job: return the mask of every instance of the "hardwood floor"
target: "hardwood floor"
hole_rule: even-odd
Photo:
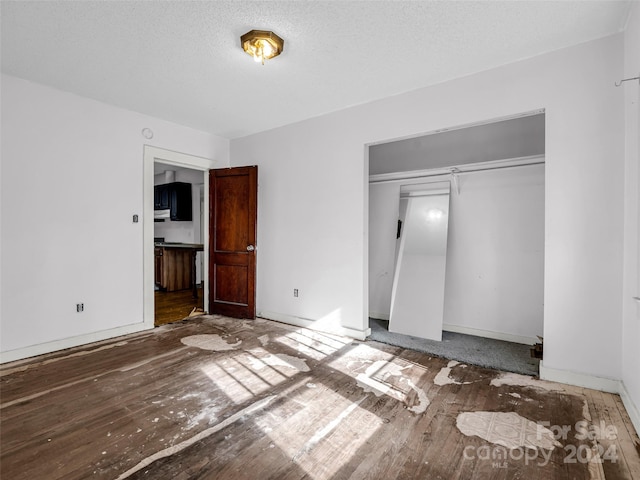
[[[463,364],[375,342],[361,342],[263,320],[243,321],[217,316],[201,316],[140,333],[4,365],[0,369],[0,474],[3,479],[260,479],[627,479],[640,478],[640,442],[618,396]]]
[[[182,320],[188,316],[195,307],[204,310],[203,305],[203,292],[202,287],[198,287],[198,298],[194,299],[192,295],[192,290],[189,289],[171,292],[155,291],[155,326],[158,326]]]

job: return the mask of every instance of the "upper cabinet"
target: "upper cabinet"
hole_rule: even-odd
[[[190,183],[180,182],[174,182],[169,184],[157,185],[154,188],[154,210],[170,210],[169,218],[173,221],[192,221],[192,188]]]
[[[156,185],[154,188],[154,210],[163,210],[170,209],[169,198],[169,184],[162,185]]]

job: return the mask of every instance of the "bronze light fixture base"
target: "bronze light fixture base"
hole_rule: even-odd
[[[283,52],[284,40],[272,31],[252,30],[241,36],[241,44],[244,51],[248,54],[253,57],[256,62],[260,62],[264,65],[265,60],[268,60],[277,56]]]

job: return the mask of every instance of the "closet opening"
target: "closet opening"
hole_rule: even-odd
[[[537,376],[539,361],[531,351],[534,344],[542,342],[543,328],[544,244],[544,110],[502,119],[369,146],[369,314],[372,339],[408,347],[460,361]]]

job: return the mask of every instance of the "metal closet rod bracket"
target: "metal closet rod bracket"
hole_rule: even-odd
[[[450,173],[452,177],[456,191],[456,194],[459,195],[460,193],[460,189],[458,176],[457,174],[462,172],[458,169],[459,168],[454,167],[450,169]]]
[[[621,86],[624,82],[636,80],[638,80],[639,85],[640,83],[640,76],[635,76],[637,77],[634,77],[623,79],[618,82],[615,83],[616,88],[617,87]]]

